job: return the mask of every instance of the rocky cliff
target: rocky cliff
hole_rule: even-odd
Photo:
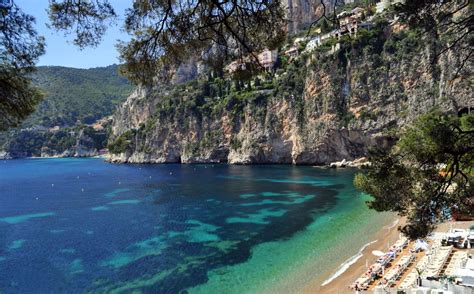
[[[286,10],[286,15],[288,22],[288,30],[290,34],[296,33],[302,29],[307,28],[311,23],[320,18],[325,14],[330,15],[334,12],[336,8],[344,5],[345,4],[350,4],[356,2],[353,0],[288,0],[283,0],[282,3]]]
[[[7,141],[4,152],[0,152],[0,159],[20,158],[29,157],[87,157],[98,156],[101,149],[105,148],[107,137],[105,130],[96,131],[91,127],[77,127],[71,128],[51,130],[25,129],[17,132]]]
[[[339,51],[332,50],[331,42],[286,64],[282,63],[275,75],[264,75],[250,82],[232,81],[219,78],[195,81],[173,87],[162,86],[151,89],[138,88],[118,110],[114,117],[110,141],[111,161],[118,162],[151,163],[178,162],[186,163],[207,162],[226,162],[236,164],[267,163],[323,164],[344,159],[350,160],[366,155],[370,146],[388,146],[394,143],[398,130],[421,114],[435,107],[448,111],[458,111],[472,104],[472,74],[468,67],[456,74],[456,70],[463,57],[451,52],[436,58],[441,46],[438,41],[417,31],[380,23],[369,31],[361,31],[356,38],[342,38]]]

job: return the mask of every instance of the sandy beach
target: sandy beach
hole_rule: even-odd
[[[377,257],[371,254],[373,250],[377,250],[386,251],[389,243],[392,244],[399,238],[399,234],[398,227],[404,223],[404,219],[397,217],[394,222],[381,228],[379,232],[375,237],[375,242],[369,245],[361,252],[363,255],[344,272],[336,278],[324,286],[320,286],[324,281],[331,277],[324,277],[315,279],[308,284],[301,292],[306,294],[315,293],[327,294],[342,293],[352,293],[355,292],[349,289],[349,285],[353,283],[360,275],[366,271],[366,261],[370,264],[374,263]]]
[[[378,258],[371,254],[373,250],[377,250],[386,251],[388,248],[388,243],[392,244],[399,238],[400,234],[397,228],[406,221],[402,218],[397,218],[397,224],[393,225],[384,226],[376,236],[376,241],[365,248],[362,252],[362,256],[344,272],[329,283],[321,287],[322,281],[320,278],[312,280],[301,292],[307,294],[312,293],[325,294],[336,293],[340,294],[349,293],[354,293],[354,291],[349,289],[349,286],[362,274],[366,271],[366,262],[371,265]],[[451,227],[456,228],[468,229],[469,227],[474,225],[474,221],[450,221],[439,225],[435,231],[438,232],[447,232]],[[324,277],[326,280],[328,277]]]

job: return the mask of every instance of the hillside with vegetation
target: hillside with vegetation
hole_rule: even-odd
[[[24,122],[21,127],[0,134],[0,151],[4,150],[6,157],[49,156],[84,156],[97,155],[99,150],[106,147],[107,136],[106,132],[107,122],[104,118],[113,114],[115,110],[130,94],[132,86],[127,79],[118,74],[118,65],[111,66],[86,69],[82,69],[53,66],[43,66],[33,73],[34,84],[44,93],[44,98],[35,111]],[[96,128],[91,127],[95,124]]]
[[[107,67],[102,67],[87,69],[82,69],[53,66],[41,66],[33,75],[34,82],[43,92],[45,96],[43,100],[38,106],[35,112],[23,123],[23,128],[40,125],[46,127],[61,126],[59,127],[73,126],[77,123],[87,124],[91,124],[100,119],[113,113],[117,105],[121,104],[131,92],[132,87],[127,79],[119,75],[118,70],[118,65],[112,65]]]

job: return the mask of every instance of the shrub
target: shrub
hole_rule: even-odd
[[[108,144],[108,148],[110,152],[114,154],[118,154],[126,152],[131,145],[132,144],[131,140],[132,140],[135,134],[135,130],[128,130],[117,138],[114,142]]]

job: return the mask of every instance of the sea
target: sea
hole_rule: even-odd
[[[111,164],[101,159],[28,159],[0,161],[0,293],[296,293],[311,281],[318,279],[327,284],[360,256],[361,248],[374,241],[378,231],[393,220],[388,214],[377,213],[368,209],[365,202],[371,198],[354,189],[353,178],[357,170],[326,169],[308,166],[274,165],[258,165],[246,166],[219,164],[182,165],[178,164],[147,165]]]

